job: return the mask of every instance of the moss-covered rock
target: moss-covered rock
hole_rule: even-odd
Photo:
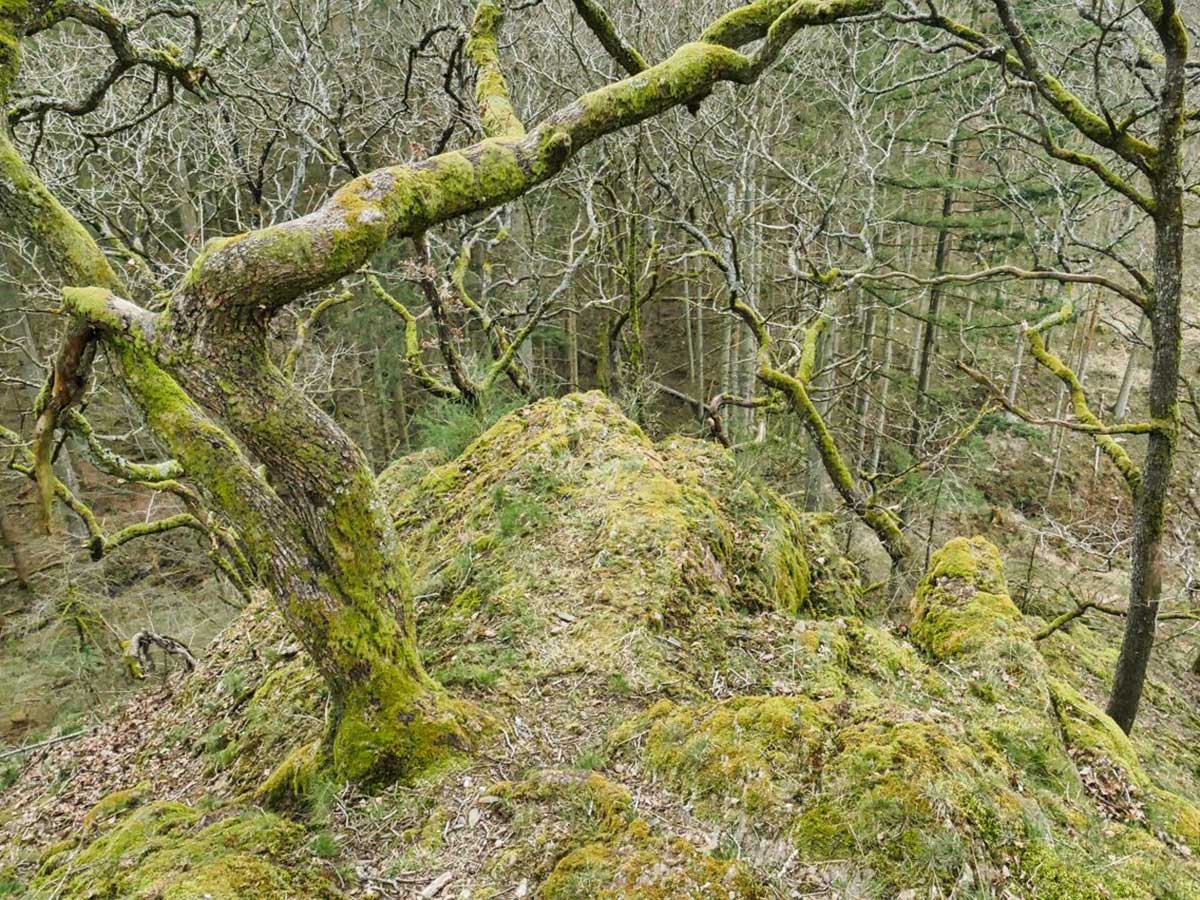
[[[938,659],[948,659],[957,655],[974,654],[991,647],[1014,629],[1024,629],[1019,611],[1009,597],[1003,574],[1003,565],[996,547],[981,537],[953,539],[932,556],[929,570],[918,586],[912,605],[911,635],[914,642]]]
[[[918,885],[947,892],[970,884],[982,896],[999,895],[1006,886],[1019,897],[1133,897],[1190,896],[1200,883],[1191,868],[1181,868],[1177,844],[1187,842],[1190,805],[1177,795],[1151,790],[1143,803],[1136,783],[1144,778],[1131,745],[1107,717],[1070,688],[1054,682],[1008,593],[996,549],[982,539],[959,539],[937,553],[913,603],[912,639],[927,661],[892,633],[854,620],[799,624],[791,640],[807,649],[810,669],[792,678],[787,696],[742,696],[706,704],[661,701],[615,730],[611,739],[621,755],[670,787],[699,817],[724,831],[770,842],[787,840],[807,866],[838,868],[828,861],[850,860],[869,896],[895,896]],[[1148,875],[1164,865],[1177,866],[1170,876]],[[1115,871],[1105,861],[1129,854]]]
[[[31,895],[70,898],[141,898],[159,900],[239,900],[248,896],[271,898],[335,898],[341,895],[324,878],[304,865],[298,848],[304,829],[275,816],[251,811],[211,816],[177,802],[156,802],[137,808],[106,833],[72,855],[61,854],[44,867],[31,887]]]

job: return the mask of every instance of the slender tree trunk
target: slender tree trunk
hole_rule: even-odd
[[[377,453],[373,429],[373,423],[374,417],[370,413],[363,384],[362,365],[356,359],[351,366],[351,387],[355,395],[355,404],[358,410],[359,428],[362,448],[371,467],[378,465],[380,458]]]
[[[1016,405],[1017,393],[1019,388],[1025,343],[1025,335],[1018,330],[1014,355],[1014,361],[1011,368],[1009,381],[1006,393],[1006,401],[1011,406]],[[1015,418],[1015,414],[1009,414],[1011,418]]]
[[[861,336],[861,353],[864,364],[864,374],[859,383],[855,414],[857,425],[857,429],[854,453],[858,465],[864,465],[867,457],[867,439],[871,407],[871,380],[868,374],[873,366],[873,333],[875,325],[876,307],[872,303],[863,315],[863,326]]]
[[[577,315],[573,309],[566,313],[566,328],[568,343],[568,392],[575,392],[579,390],[580,383],[579,368],[579,353]]]
[[[402,368],[394,374],[393,387],[393,409],[398,421],[400,433],[400,440],[405,452],[411,451],[411,445],[404,370]]]
[[[1141,350],[1140,343],[1145,337],[1148,320],[1144,315],[1140,318],[1136,334],[1137,340],[1129,355],[1113,411],[1112,418],[1115,424],[1123,421],[1126,415],[1134,377],[1141,357]]]
[[[941,285],[935,284],[930,289],[926,320],[924,324],[917,375],[914,417],[910,428],[909,449],[915,457],[923,437],[923,424],[926,414],[927,397],[932,373],[932,360],[935,351],[937,323],[943,290]],[[953,181],[957,174],[959,159],[959,149],[954,135],[950,140],[950,152],[947,170],[947,183],[942,193],[941,220],[936,238],[933,277],[938,278],[945,274],[949,248],[949,234],[948,221],[952,213],[954,200]]]
[[[805,511],[814,512],[821,508],[823,494],[828,478],[822,457],[821,448],[810,432],[807,449],[805,495]],[[817,374],[817,380],[814,385],[818,391],[823,389],[830,375],[822,370],[826,368],[834,338],[835,321],[831,320],[830,324],[819,337],[816,347],[816,358],[814,370]],[[828,403],[823,404],[813,399],[813,406],[823,418],[828,412]]]
[[[1153,645],[1162,586],[1163,540],[1168,492],[1180,425],[1178,394],[1182,345],[1181,308],[1184,216],[1183,205],[1182,142],[1184,134],[1185,66],[1188,54],[1188,38],[1178,11],[1172,7],[1170,16],[1163,13],[1157,27],[1164,46],[1166,60],[1161,105],[1159,154],[1154,171],[1154,304],[1150,316],[1153,347],[1148,402],[1151,421],[1158,427],[1149,433],[1140,492],[1135,502],[1130,595],[1122,644],[1106,711],[1126,733],[1131,732],[1138,710]]]
[[[893,353],[893,332],[895,312],[889,305],[885,318],[883,341],[884,345],[884,352],[882,368],[882,380],[880,392],[878,420],[873,435],[873,444],[871,456],[871,473],[879,473],[883,443],[886,437],[887,419],[887,406],[890,390]]]
[[[1091,342],[1099,311],[1099,299],[1094,296],[1086,322],[1080,322],[1083,329],[1077,361],[1074,370],[1081,384],[1086,384],[1087,372]],[[1066,428],[1060,429],[1053,465],[1048,495],[1052,495],[1057,478],[1061,470],[1061,464],[1064,447],[1068,436]],[[1102,402],[1099,408],[1104,408]]]
[[[688,388],[702,405],[705,399],[698,389],[697,380],[696,350],[692,317],[692,287],[690,279],[690,259],[685,257],[683,261],[683,274],[684,308],[683,319],[688,362],[687,382]]]
[[[0,506],[0,542],[9,552],[12,562],[13,571],[17,584],[26,591],[32,591],[31,581],[32,575],[32,568],[19,535],[12,521],[5,513],[4,509]]]
[[[385,464],[390,461],[395,452],[391,418],[389,410],[388,394],[386,390],[380,349],[377,344],[372,355],[371,364],[376,401],[372,404],[375,415],[371,417],[377,421],[383,443],[383,455],[379,462]]]

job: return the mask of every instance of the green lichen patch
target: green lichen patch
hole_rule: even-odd
[[[1070,754],[1078,760],[1106,760],[1120,770],[1121,777],[1135,785],[1146,786],[1147,780],[1132,743],[1111,718],[1069,684],[1058,679],[1050,679],[1049,684],[1054,709]]]
[[[317,789],[321,773],[322,749],[320,744],[315,741],[294,748],[255,791],[255,798],[263,805],[276,810],[303,809],[311,802]]]
[[[122,814],[144,801],[150,793],[151,787],[148,781],[143,781],[131,788],[111,792],[94,805],[84,817],[82,823],[84,830],[89,831],[113,818]]]

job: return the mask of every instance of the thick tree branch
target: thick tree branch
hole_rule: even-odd
[[[299,219],[207,245],[172,304],[171,327],[183,341],[205,330],[216,310],[240,309],[255,317],[268,316],[300,295],[332,283],[356,270],[390,238],[418,235],[437,223],[512,200],[558,173],[576,153],[599,138],[706,95],[717,82],[752,82],[799,28],[875,11],[881,0],[804,0],[792,5],[753,3],[754,15],[737,27],[720,27],[704,41],[682,45],[669,59],[638,74],[584,95],[546,118],[538,127],[523,137],[490,138],[464,150],[445,153],[418,163],[384,168],[353,180],[337,192],[321,209]],[[752,58],[737,52],[733,47],[760,37],[766,39]],[[783,5],[773,20],[764,11]]]

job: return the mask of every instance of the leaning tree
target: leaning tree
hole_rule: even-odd
[[[678,106],[696,107],[721,82],[749,85],[773,62],[798,30],[878,10],[878,0],[759,0],[734,8],[658,64],[628,58],[630,76],[578,97],[526,130],[511,101],[497,42],[502,10],[487,0],[475,11],[466,52],[478,71],[476,97],[484,140],[411,163],[380,168],[349,180],[315,211],[290,221],[208,242],[164,299],[141,303],[137,285],[106,257],[95,237],[49,190],[6,133],[0,133],[0,213],[9,228],[36,246],[40,260],[61,286],[67,330],[35,412],[34,466],[46,505],[55,491],[51,455],[56,433],[85,390],[97,350],[105,352],[122,385],[186,480],[236,529],[255,582],[268,592],[326,679],[337,710],[329,734],[329,757],[337,773],[355,780],[405,779],[469,739],[469,711],[443,694],[421,668],[405,557],[363,451],[292,383],[271,355],[270,323],[290,305],[357,272],[385,245],[404,238],[416,241],[440,223],[509,202],[557,175],[587,144]],[[103,7],[83,0],[3,0],[0,4],[0,102],[9,105],[25,38],[56,27],[87,27],[105,33],[114,55],[113,80],[133,67],[147,67],[185,91],[201,91],[208,73],[197,53],[133,40],[125,23]],[[587,17],[606,48],[624,54],[609,21]]]

